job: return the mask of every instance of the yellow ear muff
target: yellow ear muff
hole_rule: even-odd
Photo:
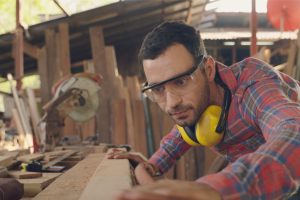
[[[193,129],[192,131],[187,127],[185,128],[178,125],[176,125],[178,130],[180,133],[182,137],[189,145],[194,146],[199,146],[201,145],[210,147],[215,145],[217,144],[222,140],[223,136],[223,132],[221,133],[216,132],[216,130],[218,123],[219,122],[222,110],[221,107],[214,105],[210,105],[202,114],[199,120],[195,126],[195,133]],[[189,131],[190,133],[187,132]]]
[[[184,128],[178,125],[176,125],[177,128],[185,142],[187,142],[189,145],[194,146],[199,146],[202,144],[197,143],[190,138],[190,136],[189,136]]]
[[[216,132],[216,128],[220,119],[222,108],[218,106],[214,105],[210,105],[204,112],[201,116],[197,124],[195,129],[196,133],[196,137],[199,143],[205,146],[211,147],[217,144],[222,140],[224,132],[220,133]]]

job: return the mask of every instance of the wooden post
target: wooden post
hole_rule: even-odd
[[[58,61],[59,59],[58,67],[61,71],[61,77],[65,76],[71,73],[70,51],[69,36],[69,29],[68,24],[64,23],[60,24],[59,25],[59,31],[58,35],[59,35],[58,39],[57,50],[57,57],[59,57]]]
[[[46,47],[46,53],[47,61],[46,59],[47,65],[47,70],[48,74],[45,75],[48,76],[48,86],[50,89],[50,93],[49,95],[50,99],[47,100],[49,100],[51,99],[51,88],[53,84],[57,79],[58,75],[57,76],[58,71],[56,67],[56,58],[57,60],[56,53],[56,36],[55,31],[51,29],[47,29],[45,33]]]
[[[256,36],[257,28],[257,21],[256,4],[256,0],[252,0],[252,5],[251,20],[250,24],[251,28],[251,56],[254,56],[257,52],[257,40]]]
[[[21,5],[20,0],[16,0],[16,26],[14,42],[13,54],[15,62],[15,78],[17,81],[17,90],[20,90],[22,86],[22,80],[21,80],[24,75],[24,64],[23,45],[23,30],[21,26],[20,20],[21,16]]]
[[[46,47],[42,47],[42,48],[38,50],[38,72],[40,76],[41,86],[41,97],[42,105],[44,105],[50,100],[51,94],[51,85],[49,84],[49,80],[47,62],[47,58]]]
[[[96,26],[98,27],[93,27],[89,29],[90,39],[92,49],[92,53],[95,70],[96,73],[101,74],[104,78],[103,83],[99,92],[99,109],[96,116],[96,122],[97,126],[96,129],[99,134],[100,140],[102,142],[110,142],[110,126],[111,124],[110,119],[109,98],[111,93],[110,84],[108,77],[106,62],[105,47],[103,31],[101,26]]]

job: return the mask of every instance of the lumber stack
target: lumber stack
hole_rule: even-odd
[[[83,160],[90,154],[97,154],[97,157],[91,157],[101,161],[107,148],[105,144],[101,144],[96,146],[89,145],[65,146],[57,147],[54,151],[42,153],[38,153],[30,154],[28,150],[26,151],[21,150],[19,151],[10,151],[4,150],[0,151],[0,178],[4,178],[9,177],[17,179],[20,183],[24,185],[24,197],[34,197],[49,185],[56,179],[63,174],[65,177],[65,172],[67,172]],[[84,164],[91,176],[99,163],[95,163],[95,169],[90,170],[89,168],[93,163],[90,159],[86,159]],[[78,175],[86,175],[89,173],[81,173],[85,169],[80,167],[82,164],[78,166],[81,170],[76,172]],[[74,181],[70,176],[76,176],[72,174],[68,176],[69,181]],[[35,167],[31,167],[36,163]],[[37,167],[41,165],[41,168]]]
[[[108,200],[112,199],[114,194],[119,191],[130,188],[133,184],[132,179],[132,173],[130,167],[129,161],[125,159],[119,160],[111,160],[105,158],[105,153],[91,153],[84,159],[77,164],[59,177],[50,185],[36,196],[35,196],[34,200],[40,200],[61,199],[63,195],[63,200],[67,200],[82,199],[86,200],[99,199],[104,199]]]

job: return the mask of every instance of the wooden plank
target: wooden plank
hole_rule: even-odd
[[[136,147],[135,140],[134,128],[133,117],[133,113],[130,99],[129,92],[127,87],[124,87],[123,91],[124,91],[126,107],[126,117],[127,135],[127,140],[128,144],[132,146],[134,148]]]
[[[146,134],[146,126],[144,109],[143,104],[141,100],[133,100],[133,121],[135,122],[134,125],[134,135],[136,148],[135,150],[139,152],[140,152],[147,157],[148,157],[148,152]]]
[[[67,23],[62,23],[58,25],[59,33],[59,45],[58,45],[60,61],[60,68],[62,73],[62,77],[67,75],[71,73],[71,69],[70,54],[69,34],[69,27]]]
[[[28,148],[27,143],[25,139],[25,132],[22,126],[20,117],[17,110],[14,107],[12,110],[12,116],[14,121],[16,125],[17,130],[19,135],[19,140],[21,148]]]
[[[24,106],[23,106],[21,101],[19,98],[15,85],[13,81],[13,78],[11,74],[8,74],[7,77],[9,81],[13,95],[15,104],[16,104],[17,109],[23,129],[25,133],[26,144],[27,144],[30,149],[31,152],[33,152],[33,138],[31,128],[29,124],[29,121],[27,117],[27,113],[25,110]]]
[[[63,155],[70,152],[70,150],[55,150],[57,151],[45,152],[44,154],[45,158],[44,156],[44,161],[48,162],[58,157],[59,156]]]
[[[111,124],[109,108],[109,98],[112,92],[110,88],[110,82],[108,78],[107,66],[106,62],[105,47],[103,31],[101,26],[96,26],[98,27],[93,27],[89,29],[91,48],[92,46],[92,53],[95,71],[96,73],[100,74],[105,78],[101,86],[101,90],[99,92],[99,109],[96,115],[97,123],[97,132],[100,133],[100,140],[109,144],[110,140],[110,128]]]
[[[15,76],[17,81],[21,81],[21,77],[22,79],[24,75],[24,65],[23,42],[23,29],[20,27],[18,27],[15,31],[14,45],[13,49],[14,51],[13,56],[14,54],[15,64]],[[18,89],[20,89],[19,87]]]
[[[1,155],[0,158],[0,166],[6,167],[10,166],[13,162],[14,156],[6,155]]]
[[[35,178],[42,177],[42,173],[40,172],[34,172],[18,171],[8,171],[8,175],[11,177],[18,179],[22,179]]]
[[[77,153],[77,151],[73,151],[71,150],[70,152],[63,154],[65,155],[60,156],[44,165],[43,164],[43,168],[44,170],[51,166],[52,166],[58,163],[72,155],[76,153]]]
[[[43,175],[42,176],[38,178],[26,179],[17,179],[20,183],[24,185],[24,197],[32,197],[38,194],[39,193],[51,183],[59,176],[62,174],[60,173],[43,173]]]
[[[97,168],[95,172],[88,183],[82,194],[80,198],[82,200],[90,200],[99,199],[112,200],[116,192],[120,191],[124,189],[128,189],[131,188],[132,184],[131,174],[129,161],[126,159],[122,159],[118,160],[114,159],[108,159],[104,158],[103,160]]]
[[[43,134],[43,131],[41,131],[38,125],[38,124],[41,119],[40,112],[39,114],[38,109],[34,92],[31,88],[26,88],[27,95],[28,99],[29,109],[32,122],[33,129],[34,131],[37,144],[41,146],[45,146],[46,145],[45,143],[46,135]]]
[[[115,99],[121,98],[122,96],[122,91],[123,86],[122,82],[120,82],[121,77],[120,76],[118,70],[116,58],[115,51],[113,46],[106,46],[105,49],[106,65],[110,67],[107,67],[107,76],[109,77],[104,77],[104,79],[110,83],[110,91],[112,91],[110,94],[110,98]]]
[[[35,154],[31,154],[20,156],[18,157],[17,160],[25,163],[29,163],[34,160],[40,160],[44,158],[44,155],[39,153],[33,153]]]
[[[161,138],[162,139],[161,135],[162,129],[162,124],[161,111],[159,109],[158,105],[152,102],[150,102],[149,107],[151,118],[152,124],[151,124],[153,132],[152,131],[154,142],[154,148],[155,150],[159,148],[160,142]]]
[[[140,85],[138,79],[138,77],[137,76],[133,76],[131,77],[126,77],[126,84],[129,89],[129,93],[130,99],[135,100],[141,100],[141,90]]]
[[[58,178],[50,185],[43,191],[36,196],[33,200],[47,200],[60,199],[69,200],[79,199],[81,194],[85,187],[88,182],[105,155],[104,153],[96,153],[88,155],[85,159],[81,161]]]
[[[38,50],[38,72],[40,76],[41,88],[41,100],[42,105],[44,105],[50,100],[51,94],[51,85],[49,84],[48,69],[47,62],[47,58],[46,47],[42,47],[42,48]]]
[[[55,82],[55,81],[59,80],[60,75],[59,74],[59,68],[62,66],[57,66],[57,61],[56,63],[57,56],[57,52],[56,45],[57,47],[56,39],[57,35],[54,30],[50,29],[47,29],[45,32],[46,50],[46,54],[47,58],[46,63],[47,61],[47,70],[48,74],[46,74],[48,77],[48,86],[51,90],[51,88]],[[50,90],[50,97],[52,96]]]
[[[284,74],[285,73],[293,77],[293,73],[295,64],[296,55],[297,51],[297,47],[296,42],[295,40],[291,40],[290,43],[290,45],[288,55],[287,65],[284,70]]]
[[[124,120],[126,117],[126,107],[125,109],[126,103],[124,99],[116,99],[112,101],[112,117],[113,115],[112,124],[112,143],[115,144],[125,144],[127,143],[126,128],[126,121]]]

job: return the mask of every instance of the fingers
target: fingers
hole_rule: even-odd
[[[114,148],[110,149],[106,154],[106,157],[109,159],[113,159],[114,155],[121,154],[122,153],[126,153],[126,150],[125,150],[118,148]]]
[[[145,161],[141,156],[133,152],[119,151],[114,151],[109,153],[105,156],[109,159],[128,159],[133,160],[139,163]]]

